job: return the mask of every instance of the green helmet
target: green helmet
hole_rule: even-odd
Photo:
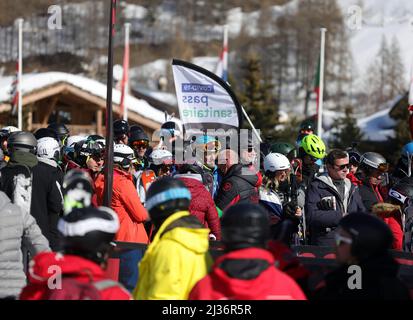
[[[317,135],[311,134],[306,136],[302,139],[300,147],[309,155],[314,157],[318,159],[322,159],[325,157],[326,153],[326,148],[324,143]]]
[[[285,142],[277,142],[273,144],[272,144],[270,148],[271,153],[279,153],[285,155],[285,156],[295,149],[295,148],[292,144]]]

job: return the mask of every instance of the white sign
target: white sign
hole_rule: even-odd
[[[186,66],[173,64],[173,71],[176,91],[180,115],[183,124],[191,128],[190,124],[215,124],[214,128],[227,128],[232,127],[238,129],[240,124],[239,121],[239,115],[237,107],[237,102],[234,101],[234,96],[230,95],[228,87],[219,82],[218,76],[215,79],[208,74],[209,72],[205,70],[206,74],[202,73],[203,70],[199,67],[195,70]]]

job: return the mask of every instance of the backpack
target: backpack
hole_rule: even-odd
[[[103,290],[113,287],[120,287],[120,284],[114,281],[110,280],[104,280],[96,282],[83,283],[76,280],[72,278],[62,278],[62,284],[61,289],[51,289],[47,300],[103,300],[102,294],[101,294]]]

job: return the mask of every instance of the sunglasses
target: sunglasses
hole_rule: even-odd
[[[339,165],[333,165],[338,168],[339,168],[339,170],[349,169],[350,168],[350,164],[348,162],[347,164]]]
[[[132,143],[132,147],[137,148],[147,148],[149,146],[149,142],[145,140],[136,140],[138,141],[133,141]]]
[[[352,239],[345,237],[341,236],[340,234],[336,233],[335,236],[335,240],[336,246],[340,246],[342,243],[351,244],[352,244]]]
[[[219,141],[215,141],[213,142],[208,142],[204,147],[204,151],[209,152],[217,152],[221,150],[221,145]]]

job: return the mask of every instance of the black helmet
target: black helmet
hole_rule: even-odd
[[[144,131],[142,127],[138,125],[132,125],[131,127],[130,125],[129,132],[131,133],[135,131],[139,131],[143,132]]]
[[[93,187],[93,183],[91,178],[89,174],[82,170],[76,169],[71,169],[64,177],[62,187],[63,188],[64,206],[64,213],[66,214],[70,212],[75,208],[80,208],[87,207],[91,206],[92,196],[94,192]]]
[[[187,211],[189,208],[191,198],[191,194],[183,182],[177,179],[169,177],[164,177],[151,184],[146,194],[146,202],[145,206],[149,213],[151,219],[156,227],[160,227],[161,223],[169,216],[179,211]]]
[[[115,120],[113,124],[113,128],[115,137],[119,137],[123,135],[128,135],[129,133],[129,125],[127,121],[123,120]]]
[[[138,130],[134,129],[136,130],[130,132],[129,143],[132,144],[133,142],[142,140],[150,142],[149,141],[149,139],[146,133],[142,130]]]
[[[36,154],[37,142],[36,138],[35,137],[32,133],[24,131],[19,131],[21,132],[15,132],[10,135],[7,141],[7,145],[10,152],[17,151],[17,150],[29,152]]]
[[[344,230],[351,235],[352,241],[351,250],[353,255],[361,262],[368,259],[382,256],[388,254],[388,250],[391,249],[393,238],[393,234],[387,225],[380,219],[371,215],[363,213],[354,213],[346,216],[340,221],[339,226]]]
[[[300,131],[303,130],[310,130],[314,131],[315,130],[313,121],[309,120],[304,120],[300,125]]]
[[[347,149],[347,152],[349,156],[349,162],[354,165],[358,166],[360,163],[361,158],[361,154],[355,149]]]
[[[105,140],[105,138],[99,135],[98,135],[92,134],[94,135],[89,135],[87,138],[88,141],[94,141],[101,140]]]
[[[241,203],[230,207],[223,215],[221,224],[222,232],[222,240],[226,247],[227,251],[237,250],[239,249],[251,247],[259,247],[264,248],[267,242],[270,238],[270,224],[266,211],[258,205],[247,203]]]
[[[36,131],[34,134],[35,138],[38,140],[42,138],[49,137],[53,138],[59,142],[60,142],[57,134],[53,129],[49,128],[41,128],[37,130]]]
[[[113,240],[119,228],[119,220],[116,213],[112,209],[105,207],[94,208],[93,207],[75,209],[60,219],[58,225],[58,229],[64,237],[63,242],[63,248],[65,253],[81,256],[99,264],[105,261],[105,256],[110,248],[110,244]]]
[[[60,123],[52,123],[50,124],[49,124],[48,128],[54,130],[59,138],[60,140],[64,137],[68,135],[69,135],[69,129],[64,125],[66,124]]]
[[[373,169],[377,169],[384,172],[388,170],[388,164],[386,163],[386,159],[381,155],[379,153],[371,152],[366,152],[361,156],[360,161],[360,165],[362,168]]]
[[[168,122],[163,123],[161,127],[161,136],[167,136],[174,137],[178,136],[182,133],[180,127],[176,122],[172,121],[166,121]]]

